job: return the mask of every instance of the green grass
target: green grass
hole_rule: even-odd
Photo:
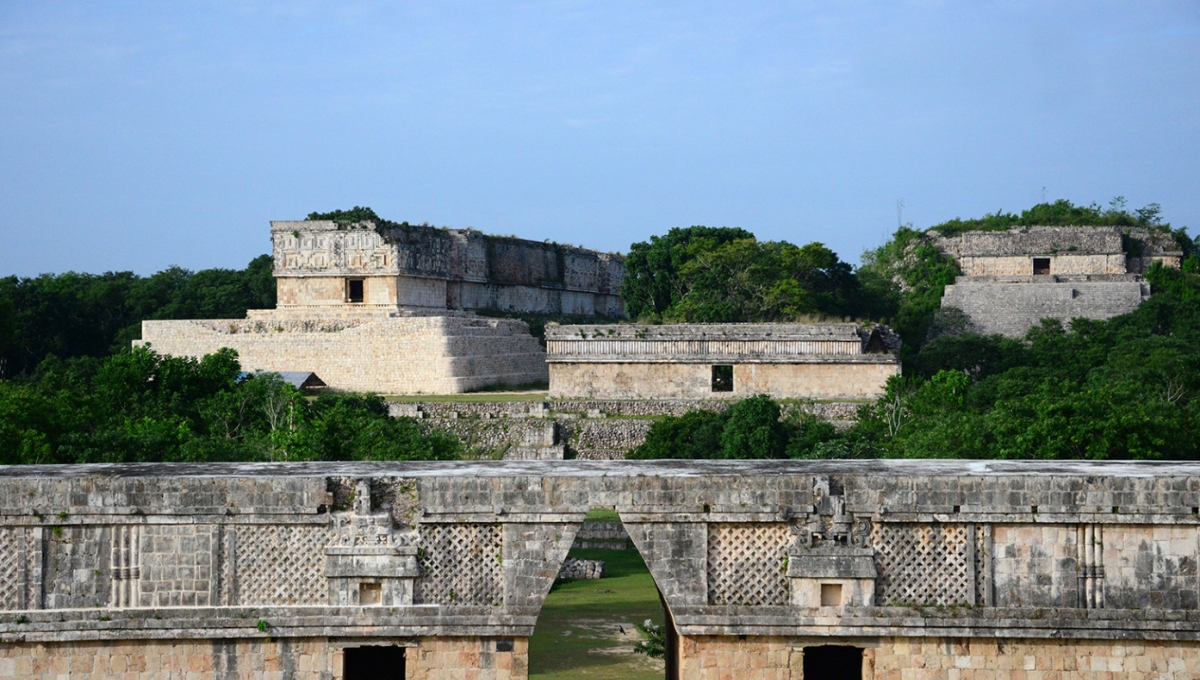
[[[611,508],[594,508],[589,510],[584,521],[597,522],[619,522],[621,521],[616,510]],[[599,560],[604,558],[595,558]]]
[[[544,401],[548,398],[546,391],[522,391],[518,392],[486,392],[440,395],[388,395],[384,397],[386,401],[406,403],[418,402],[443,403],[515,402],[530,401]]]
[[[570,556],[582,559],[600,559],[606,562],[606,575],[603,579],[562,582],[554,587],[542,607],[534,634],[530,641],[530,680],[660,680],[664,677],[663,662],[632,654],[632,648],[641,638],[633,623],[639,623],[648,618],[661,625],[664,618],[656,587],[637,550],[571,550]],[[621,636],[617,625],[624,627],[626,634]]]

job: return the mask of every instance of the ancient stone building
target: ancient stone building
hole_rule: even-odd
[[[1096,680],[1200,677],[1200,464],[983,461],[722,461],[560,462],[25,466],[0,468],[0,677],[148,680],[202,677],[325,680],[383,677],[380,667],[407,679],[511,680],[528,677],[527,649],[540,607],[590,507],[614,507],[650,571],[668,607],[669,678],[771,680],[954,678],[961,680]]]
[[[543,348],[520,320],[476,317],[469,312],[480,310],[547,313],[621,315],[623,308],[617,293],[623,273],[621,257],[566,246],[486,236],[474,231],[396,226],[377,230],[369,224],[348,226],[324,221],[271,222],[279,305],[273,310],[251,310],[245,320],[144,321],[140,342],[162,353],[199,357],[227,346],[236,349],[247,371],[307,371],[316,373],[330,389],[390,393],[457,393],[495,385],[521,385],[547,381]]]
[[[1144,228],[1114,227],[1034,227],[1003,231],[969,232],[951,237],[936,237],[933,242],[941,253],[952,258],[964,273],[945,292],[941,306],[962,309],[976,332],[1019,337],[1043,318],[1055,318],[1066,322],[1075,317],[1103,319],[1133,311],[1150,293],[1149,286],[1141,276],[1155,260],[1177,268],[1183,255],[1169,233]]]
[[[546,335],[551,397],[621,398],[625,399],[739,397],[766,394],[780,398],[840,399],[873,398],[882,395],[887,378],[901,371],[896,354],[900,342],[890,330],[842,323],[813,325],[792,324],[569,325],[547,327]]]
[[[376,230],[371,222],[347,227],[330,221],[272,221],[271,228],[279,307],[274,314],[288,312],[300,315],[373,311],[391,315],[399,312],[461,310],[485,310],[584,315],[623,316],[623,303],[618,294],[624,272],[623,257],[562,245],[486,235],[474,230],[457,230],[415,226],[392,226]]]

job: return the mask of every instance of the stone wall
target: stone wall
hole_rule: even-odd
[[[1031,227],[1017,227],[1004,231],[972,231],[948,237],[935,236],[933,242],[940,252],[956,259],[967,257],[997,257],[1066,254],[1091,255],[1122,255],[1125,251],[1122,229],[1115,227],[1082,227],[1035,226]]]
[[[781,398],[822,399],[868,399],[882,396],[887,378],[900,373],[900,365],[892,355],[880,355],[879,359],[865,357],[861,360],[838,362],[733,364],[733,391],[726,393],[713,391],[712,364],[682,363],[549,363],[550,398],[577,397],[587,399],[626,399],[655,397],[667,399],[698,399],[726,394],[731,398],[743,398],[760,394]]]
[[[529,676],[526,665],[528,642],[526,638],[513,638],[511,651],[496,651],[496,639],[464,637],[386,640],[380,639],[334,642],[324,638],[289,638],[274,640],[265,635],[260,639],[190,640],[51,642],[23,645],[0,643],[0,678],[29,680],[60,677],[82,680],[337,680],[344,678],[344,648],[393,645],[405,648],[405,680],[442,680],[449,677],[467,680],[523,680]]]
[[[1012,337],[1020,337],[1043,318],[1054,318],[1066,322],[1075,317],[1104,319],[1134,311],[1150,294],[1149,285],[1142,280],[1108,281],[1025,281],[983,280],[960,277],[955,284],[946,287],[941,306],[961,309],[970,320],[976,331],[982,334],[1000,334]]]
[[[862,649],[861,679],[870,680],[950,679],[955,680],[1154,680],[1200,677],[1200,647],[1194,642],[1115,642],[1047,640],[998,640],[969,637],[886,638],[878,641],[856,642]],[[779,637],[750,637],[743,639],[724,637],[686,637],[680,640],[680,677],[710,680],[733,678],[740,680],[804,680],[804,650],[829,644],[829,640]]]
[[[399,226],[376,229],[370,224],[342,227],[326,221],[274,221],[271,229],[280,308],[325,305],[346,306],[345,279],[364,279],[365,304],[385,304],[397,308],[469,310],[478,309],[536,313],[623,316],[623,303],[617,294],[624,274],[623,257],[564,245],[488,235],[472,230],[455,230],[416,226]]]
[[[432,393],[439,394],[458,393],[495,385],[520,385],[547,381],[543,350],[524,322],[508,319],[432,316],[387,318],[279,320],[272,321],[254,320],[143,321],[142,339],[134,345],[146,345],[163,354],[200,357],[228,346],[238,351],[242,367],[248,371],[314,371],[331,389],[392,394]]]
[[[1113,254],[1081,255],[1060,254],[1047,257],[1049,266],[1048,271],[1039,274],[1060,275],[1118,275],[1127,273],[1126,257],[1123,253]],[[987,257],[963,256],[957,262],[964,276],[1034,276],[1034,257],[1029,255]]]
[[[888,341],[895,335],[885,327],[874,328],[845,323],[825,324],[745,324],[591,325],[547,326],[546,336],[551,398],[614,399],[699,399],[723,396],[742,398],[764,393],[777,398],[823,399],[873,398],[882,394],[887,378],[900,372],[899,362]],[[731,390],[719,390],[713,366],[730,366],[733,374]]]
[[[568,557],[564,562],[559,572],[558,579],[563,580],[591,580],[603,578],[604,574],[605,562],[598,560],[585,560]]]
[[[620,522],[599,522],[587,521],[582,526],[577,534],[573,548],[592,549],[611,549],[624,550],[630,547],[629,536]]]
[[[565,455],[583,460],[621,460],[627,452],[643,443],[655,419],[664,416],[679,416],[694,410],[722,412],[736,400],[558,400],[547,402],[512,401],[508,402],[388,402],[391,416],[416,418],[426,431],[440,431],[452,433],[468,448],[491,454],[502,453],[506,459],[560,459]],[[796,413],[808,413],[841,427],[856,419],[861,402],[785,402],[780,406],[784,418]]]
[[[82,677],[118,677],[114,663],[137,675],[142,665],[219,677],[247,677],[338,677],[338,649],[378,642],[404,644],[409,677],[525,678],[528,635],[590,507],[613,507],[661,591],[679,636],[681,678],[796,678],[811,647],[832,644],[862,648],[864,677],[1038,677],[1192,677],[1199,661],[1200,464],[1048,461],[859,461],[465,462],[392,463],[23,466],[0,468],[0,676],[38,677],[70,671]]]

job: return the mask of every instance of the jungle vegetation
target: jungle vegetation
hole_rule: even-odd
[[[853,268],[823,245],[759,241],[745,229],[700,226],[677,229],[631,246],[624,297],[631,316],[646,321],[734,322],[853,317],[892,324],[904,338],[904,375],[890,380],[884,398],[862,406],[857,423],[844,432],[816,419],[762,397],[747,399],[719,414],[699,411],[657,421],[633,458],[848,458],[882,457],[1198,459],[1200,450],[1200,257],[1185,231],[1160,222],[1157,205],[1129,212],[1119,198],[1106,209],[1055,201],[1016,214],[999,211],[975,220],[953,220],[931,228],[941,233],[1041,224],[1141,226],[1170,232],[1186,256],[1181,270],[1154,266],[1147,275],[1154,292],[1149,301],[1130,314],[1103,321],[1045,322],[1020,339],[973,335],[939,325],[939,298],[958,271],[912,226],[901,227],[888,242],[864,254],[861,267]],[[231,351],[196,360],[130,349],[142,319],[241,318],[247,309],[275,306],[270,257],[263,255],[241,270],[190,271],[174,267],[145,278],[126,272],[0,278],[0,464],[120,461],[449,459],[462,455],[456,439],[422,432],[413,421],[387,418],[383,402],[374,396],[330,394],[308,399],[273,375],[244,375]]]

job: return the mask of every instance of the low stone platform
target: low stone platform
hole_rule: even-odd
[[[1054,318],[1068,324],[1072,318],[1106,319],[1133,311],[1150,296],[1150,285],[1137,275],[1103,276],[958,277],[955,284],[947,286],[941,304],[943,308],[952,307],[962,310],[973,326],[972,331],[985,335],[998,334],[1010,337],[1021,337],[1044,318]]]

